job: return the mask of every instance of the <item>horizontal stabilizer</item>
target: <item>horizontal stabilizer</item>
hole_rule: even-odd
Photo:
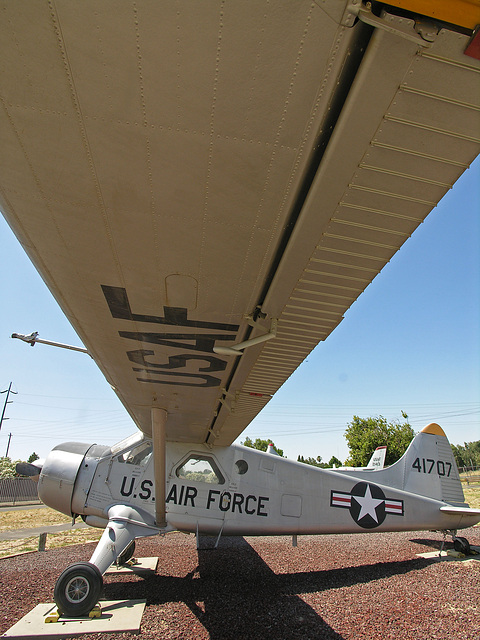
[[[439,508],[441,512],[452,515],[457,515],[476,516],[480,517],[480,509],[462,507],[448,506]]]

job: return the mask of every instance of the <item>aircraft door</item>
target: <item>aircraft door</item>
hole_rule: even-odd
[[[113,503],[122,503],[140,506],[151,512],[154,504],[154,490],[152,458],[153,454],[152,440],[134,438],[129,442],[127,441],[123,447],[113,447],[111,456],[100,461],[97,467],[88,497],[89,512],[96,515],[104,515],[104,509]]]
[[[217,460],[212,454],[191,451],[174,465],[170,476],[166,502],[169,523],[182,530],[196,531],[197,527],[200,532],[204,533],[217,534],[221,530],[228,511],[228,477],[221,468]]]
[[[109,481],[110,491],[114,499],[145,506],[154,504],[154,485],[151,461],[153,454],[153,446],[151,440],[144,440],[131,449],[123,452],[114,458],[109,475]]]

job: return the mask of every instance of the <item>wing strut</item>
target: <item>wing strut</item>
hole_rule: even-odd
[[[10,338],[17,338],[33,346],[37,343],[40,343],[48,345],[86,353],[89,355],[91,355],[86,348],[79,347],[42,339],[38,337],[38,332],[33,332],[28,335],[13,333]]]
[[[166,526],[166,510],[165,506],[166,494],[166,426],[167,414],[166,410],[155,407],[152,407],[151,413],[152,423],[152,435],[153,443],[154,465],[155,499],[155,518],[156,526],[161,528]]]
[[[213,348],[214,352],[221,355],[231,355],[238,356],[242,355],[243,349],[245,349],[267,341],[276,337],[278,320],[276,318],[271,321],[270,331],[267,333],[244,341],[236,344],[230,347],[218,346]],[[251,326],[255,326],[255,323],[251,322]]]

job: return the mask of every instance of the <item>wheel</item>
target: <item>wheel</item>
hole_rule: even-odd
[[[455,551],[460,552],[466,555],[470,555],[470,547],[469,543],[467,539],[463,537],[455,537],[454,542],[454,547]]]
[[[127,563],[133,556],[135,551],[135,540],[132,540],[117,558],[116,565],[123,565]]]
[[[65,617],[86,617],[97,603],[103,586],[103,579],[101,574],[96,566],[87,562],[82,562],[71,565],[64,570],[57,580],[54,591],[54,598],[61,615]]]

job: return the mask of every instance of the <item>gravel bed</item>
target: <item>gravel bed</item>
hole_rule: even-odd
[[[290,537],[223,538],[217,550],[197,550],[195,537],[178,533],[137,541],[136,557],[159,556],[158,572],[145,578],[132,575],[105,576],[105,599],[147,598],[140,634],[85,634],[84,640],[158,639],[275,640],[319,639],[346,640],[433,639],[480,640],[480,561],[465,562],[417,558],[416,554],[440,548],[441,534],[427,532],[318,536],[298,537],[298,547],[292,547]],[[88,560],[95,545],[87,544],[0,560],[0,634],[7,630],[38,603],[52,601],[54,583],[60,572],[72,562]],[[472,544],[480,545],[480,528],[476,527],[462,533]]]

